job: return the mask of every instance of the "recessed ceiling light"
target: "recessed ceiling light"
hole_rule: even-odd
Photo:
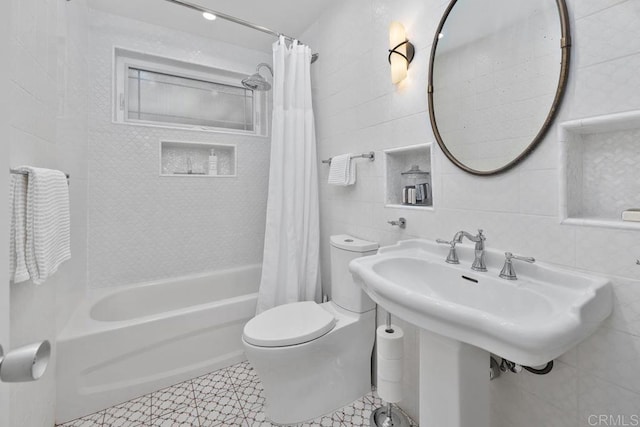
[[[212,21],[216,19],[216,15],[213,14],[208,12],[204,12],[203,15],[204,18],[208,20]]]

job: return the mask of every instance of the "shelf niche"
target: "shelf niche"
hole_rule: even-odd
[[[190,142],[178,141],[160,141],[160,176],[173,177],[204,177],[206,178],[235,177],[237,168],[236,149],[235,145],[211,143]],[[209,174],[209,156],[212,149],[214,150],[217,157],[217,174]]]
[[[433,210],[432,154],[432,143],[421,144],[384,150],[385,200],[385,207],[409,209],[416,209]],[[403,203],[403,188],[411,184],[428,182],[427,197],[425,202],[413,204]],[[402,173],[410,170],[417,165],[421,171],[429,173],[416,175]]]
[[[560,199],[562,220],[564,224],[597,226],[601,227],[625,229],[640,229],[640,222],[622,221],[622,212],[627,209],[640,208],[640,176],[637,166],[640,162],[640,111],[633,111],[564,122],[559,125],[559,136],[562,146],[561,176],[563,180]]]

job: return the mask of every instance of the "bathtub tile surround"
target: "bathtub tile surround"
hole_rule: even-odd
[[[206,427],[223,426],[268,427],[276,426],[267,420],[263,410],[264,400],[262,385],[250,364],[246,361],[138,398],[88,416],[59,425],[59,427],[96,427],[197,426]],[[372,392],[344,407],[312,421],[298,424],[298,427],[369,427],[369,418],[373,410],[384,404],[378,396]]]
[[[533,154],[512,170],[498,176],[485,178],[468,175],[457,169],[434,143],[432,175],[435,211],[416,211],[384,207],[382,162],[358,163],[358,184],[346,189],[325,185],[328,168],[320,168],[322,273],[325,293],[330,287],[328,237],[338,232],[351,234],[387,245],[408,237],[449,238],[458,230],[483,228],[487,236],[487,248],[500,248],[562,266],[613,276],[617,303],[612,318],[587,342],[562,358],[566,398],[570,405],[553,398],[557,384],[545,377],[532,381],[529,373],[492,381],[492,424],[512,427],[588,425],[589,413],[629,414],[640,409],[640,390],[634,377],[620,373],[640,371],[639,327],[636,313],[640,312],[640,299],[627,297],[640,290],[640,267],[634,264],[640,253],[638,230],[619,230],[560,224],[561,145],[557,135],[558,123],[640,109],[640,81],[633,76],[640,65],[640,47],[637,36],[638,1],[628,0],[567,0],[572,31],[573,51],[568,88],[556,122]],[[333,5],[300,37],[323,54],[313,70],[319,158],[327,158],[342,152],[376,151],[376,159],[382,158],[382,150],[435,141],[430,126],[425,92],[431,41],[448,0],[412,0],[392,3],[385,0],[353,0]],[[388,27],[391,21],[402,21],[417,52],[407,79],[401,85],[393,86],[388,79],[387,45]],[[415,347],[406,349],[405,397],[401,405],[411,416],[417,416],[417,383],[412,382],[416,375],[419,355]],[[385,222],[403,216],[408,220],[404,231]],[[606,383],[607,392],[597,393],[589,388]],[[415,336],[415,329],[401,322],[406,334]],[[614,156],[629,145],[615,146]],[[624,406],[615,397],[623,396]]]
[[[114,46],[167,58],[250,74],[254,72],[256,63],[271,61],[269,52],[256,51],[91,9],[90,14],[89,55],[89,80],[91,84],[89,112],[88,161],[89,165],[88,284],[89,288],[108,287],[258,263],[262,261],[269,160],[269,138],[238,134],[112,123],[112,82]],[[195,179],[191,177],[160,178],[158,169],[159,141],[186,141],[194,143],[236,145],[237,177],[221,179]]]

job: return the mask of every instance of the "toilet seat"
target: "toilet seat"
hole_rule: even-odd
[[[335,317],[312,300],[282,305],[270,309],[256,316],[244,326],[243,337],[246,342],[253,345],[263,347],[279,347],[295,345],[314,340],[324,335],[333,329],[336,323]]]

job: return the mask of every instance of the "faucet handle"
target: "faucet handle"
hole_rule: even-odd
[[[505,252],[505,262],[503,267],[499,275],[502,278],[508,280],[517,280],[517,276],[515,270],[513,266],[512,261],[514,259],[531,263],[535,263],[535,258],[531,257],[525,257],[514,255],[510,252]]]
[[[449,252],[447,258],[446,257],[446,262],[452,264],[459,264],[459,259],[457,255],[456,249],[455,247],[458,242],[454,239],[455,240],[448,241],[441,239],[436,239],[436,242],[440,244],[446,244],[450,246]]]
[[[514,255],[510,252],[505,252],[505,258],[508,259],[514,259],[524,261],[529,263],[533,263],[535,262],[535,258],[531,257],[526,257],[515,255]]]

